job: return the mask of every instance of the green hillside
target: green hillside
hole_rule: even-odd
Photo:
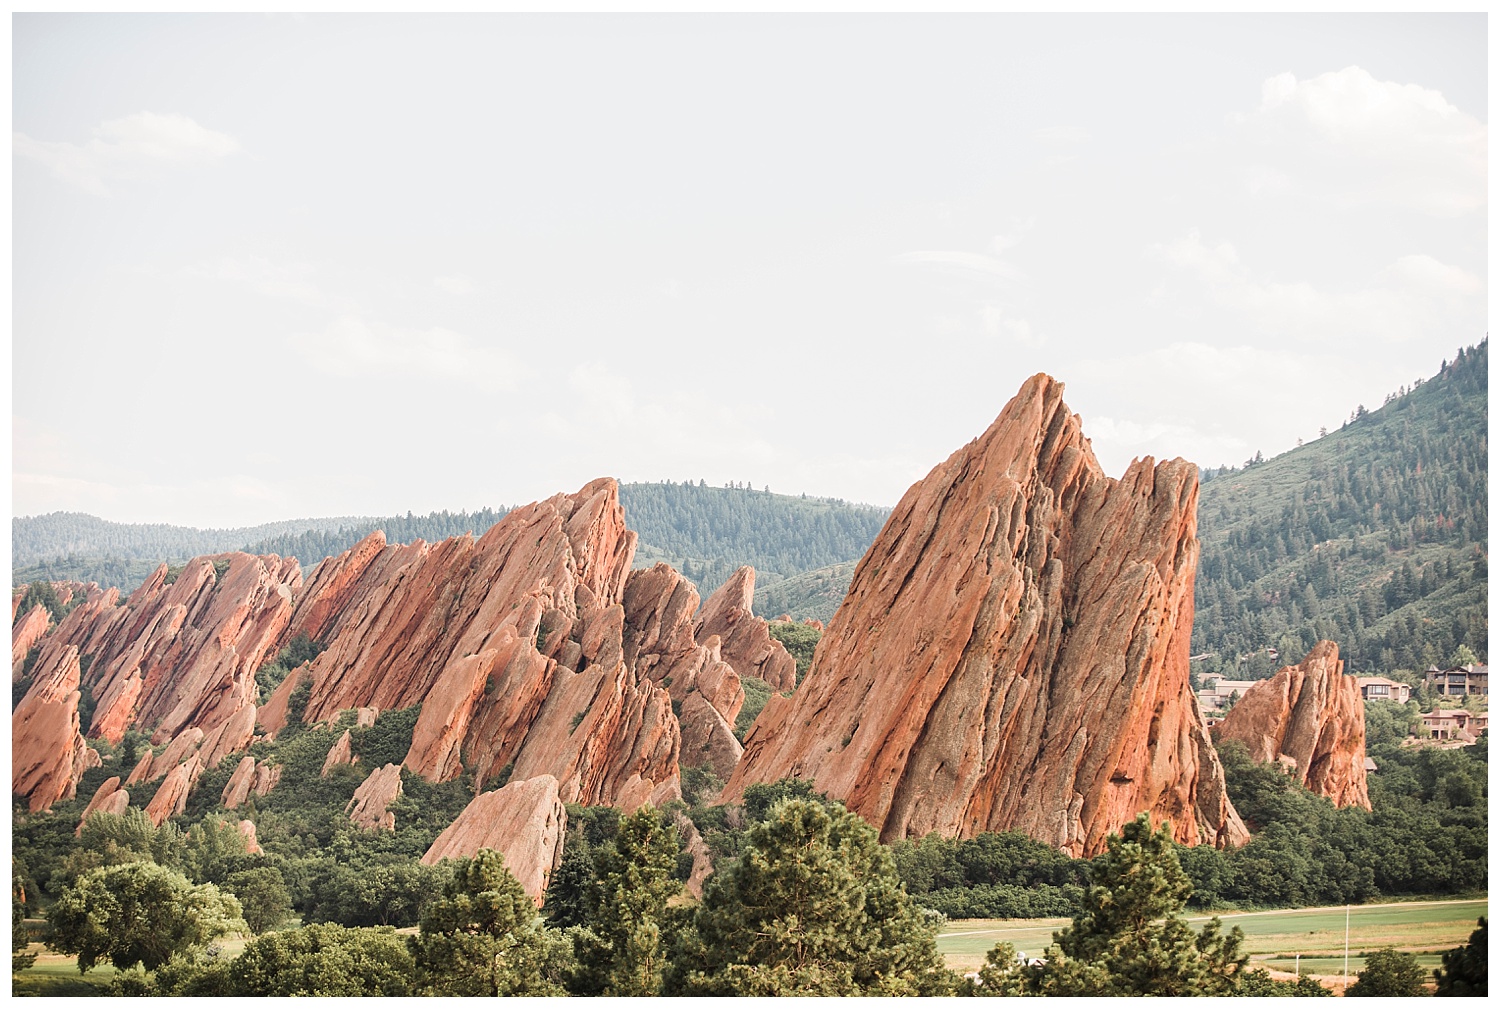
[[[355,517],[287,520],[250,527],[223,529],[202,529],[162,524],[134,524],[113,522],[82,513],[56,512],[38,516],[15,517],[12,521],[12,564],[19,567],[59,561],[72,556],[105,556],[119,559],[158,562],[162,560],[185,560],[195,556],[238,549],[244,544],[272,537],[286,537],[309,531],[326,531],[368,520]]]
[[[1251,676],[1267,675],[1283,662],[1296,661],[1320,638],[1335,640],[1354,670],[1387,672],[1445,663],[1460,644],[1487,658],[1487,341],[1462,351],[1432,379],[1395,394],[1377,411],[1359,410],[1341,429],[1273,459],[1205,473],[1200,495],[1199,532],[1202,548],[1197,578],[1193,652],[1210,654],[1199,671],[1237,666]],[[1279,662],[1264,650],[1278,650]]]
[[[754,605],[756,614],[768,620],[785,613],[799,621],[811,618],[829,622],[847,593],[858,560],[852,560],[796,574],[763,587],[758,583]]]
[[[778,494],[744,487],[708,487],[702,483],[623,484],[620,490],[628,526],[639,533],[641,541],[636,560],[638,568],[665,560],[695,582],[704,598],[724,582],[737,567],[748,563],[757,569],[757,609],[763,593],[785,578],[837,564],[855,562],[864,554],[883,524],[890,509],[848,503],[842,500]]]

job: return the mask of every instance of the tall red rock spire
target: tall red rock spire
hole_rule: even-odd
[[[1040,374],[1028,380],[983,436],[959,450],[906,493],[856,570],[848,595],[825,633],[812,668],[793,698],[773,697],[754,727],[725,796],[732,799],[750,784],[792,775],[807,778],[877,826],[886,841],[938,831],[952,837],[1014,828],[1080,856],[1102,851],[1107,835],[1144,810],[1186,844],[1242,842],[1247,833],[1224,793],[1223,775],[1187,681],[1196,559],[1197,470],[1186,461],[1136,461],[1119,481],[1105,476],[1055,380]]]

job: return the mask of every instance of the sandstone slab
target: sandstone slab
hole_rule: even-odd
[[[470,858],[483,847],[501,852],[507,866],[540,908],[548,878],[560,860],[566,827],[566,812],[558,791],[558,780],[549,775],[511,782],[499,789],[478,795],[451,826],[442,832],[422,859],[423,864],[436,864],[445,858]]]

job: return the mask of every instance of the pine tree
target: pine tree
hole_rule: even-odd
[[[586,928],[575,932],[574,946],[579,966],[570,988],[574,994],[622,996],[652,996],[661,994],[663,976],[667,966],[668,945],[663,933],[667,901],[682,889],[674,876],[679,848],[675,827],[658,811],[646,804],[630,816],[622,819],[612,843],[600,845],[593,853],[596,878],[593,910]]]
[[[1487,996],[1487,919],[1481,916],[1478,920],[1478,928],[1472,932],[1466,945],[1444,952],[1442,956],[1442,967],[1436,970],[1437,996]]]
[[[442,898],[430,902],[422,914],[419,933],[412,941],[419,987],[424,994],[460,996],[563,995],[563,990],[545,980],[542,973],[547,957],[547,944],[532,901],[497,851],[482,848],[472,859],[457,863]]]
[[[935,928],[905,893],[888,849],[881,845],[873,828],[841,805],[810,799],[786,799],[773,806],[767,818],[750,829],[742,855],[733,866],[711,878],[692,927],[683,933],[669,988],[671,994],[765,996],[772,995],[937,995],[950,993],[959,979],[947,970],[935,946]]]
[[[1225,936],[1216,917],[1196,934],[1178,916],[1192,892],[1192,884],[1179,865],[1167,824],[1154,833],[1144,812],[1108,840],[1108,850],[1090,868],[1092,883],[1084,898],[1083,910],[1045,952],[1045,963],[1031,968],[1013,960],[1014,951],[996,946],[981,973],[981,992],[985,995],[1014,993],[1071,996],[1214,996],[1234,994],[1248,957],[1239,952],[1242,934],[1237,927]]]

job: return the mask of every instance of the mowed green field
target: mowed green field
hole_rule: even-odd
[[[1488,916],[1487,899],[1352,906],[1349,910],[1349,969],[1351,977],[1363,968],[1363,953],[1387,947],[1417,953],[1421,962],[1432,968],[1440,963],[1440,952],[1464,944],[1481,916]],[[1226,931],[1237,925],[1245,935],[1244,948],[1253,961],[1275,972],[1294,973],[1300,953],[1302,972],[1327,976],[1342,975],[1344,963],[1345,909],[1341,907],[1253,912],[1227,912],[1219,915]],[[1036,956],[1052,941],[1052,933],[1070,925],[1069,919],[1030,919],[1022,920],[955,920],[946,924],[937,942],[950,967],[967,973],[982,966],[986,952],[998,942],[1007,941],[1026,954]],[[1196,930],[1209,920],[1210,915],[1193,915],[1186,919]]]

